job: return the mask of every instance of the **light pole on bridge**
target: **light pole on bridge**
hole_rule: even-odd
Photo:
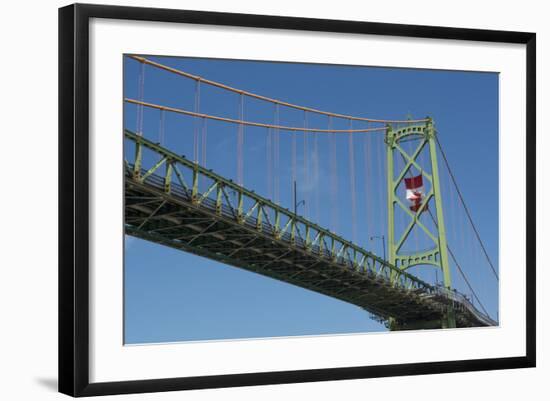
[[[386,260],[386,251],[385,240],[385,236],[383,235],[379,236],[371,236],[370,239],[372,241],[375,239],[380,239],[382,240],[383,250],[383,258],[385,262]]]
[[[294,180],[293,184],[294,184],[293,188],[294,198],[294,214],[297,215],[297,212],[298,206],[303,205],[305,206],[305,200],[297,201],[297,184],[295,180]]]

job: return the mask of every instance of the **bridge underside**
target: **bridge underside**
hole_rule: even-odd
[[[207,201],[196,206],[187,190],[181,187],[174,186],[168,195],[164,190],[164,178],[152,174],[143,182],[133,179],[131,169],[127,169],[125,183],[125,229],[127,234],[211,259],[292,284],[345,301],[365,309],[376,319],[387,322],[390,317],[394,319],[396,329],[418,328],[418,322],[440,322],[450,301],[416,289],[407,290],[392,285],[387,277],[367,271],[358,271],[321,255],[289,242],[286,238],[274,238],[270,226],[258,231],[255,217],[249,217],[243,222],[237,222],[229,212],[216,213],[214,206]],[[465,309],[456,304],[457,327],[481,326]]]

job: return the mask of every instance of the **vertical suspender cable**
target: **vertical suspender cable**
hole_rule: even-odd
[[[194,148],[193,152],[194,158],[195,163],[198,163],[199,159],[199,141],[198,139],[200,127],[200,120],[197,116],[194,119]],[[200,114],[200,80],[197,80],[195,87],[195,112]]]
[[[385,226],[384,221],[384,215],[383,210],[385,210],[383,203],[383,195],[385,187],[384,177],[384,173],[382,155],[382,151],[384,144],[383,138],[378,140],[376,144],[377,156],[377,172],[378,180],[377,182],[379,187],[377,191],[379,195],[379,200],[377,213],[380,219],[380,226],[378,235],[383,235],[385,230],[384,229]],[[392,179],[395,177],[388,177],[387,179]],[[393,207],[393,205],[388,205],[389,207]],[[387,175],[390,172],[386,172]],[[388,229],[392,229],[389,226]]]
[[[364,188],[365,200],[366,220],[367,220],[365,225],[366,229],[366,237],[365,241],[368,241],[370,237],[370,231],[372,227],[372,217],[371,200],[369,197],[370,193],[376,192],[371,190],[371,181],[370,176],[371,172],[370,163],[371,163],[370,150],[371,135],[363,135],[363,153],[364,175]]]
[[[206,118],[202,118],[202,133],[201,154],[202,158],[201,165],[206,168],[207,152],[207,120]]]
[[[334,233],[338,232],[338,188],[337,165],[336,142],[336,133],[329,133],[330,149],[330,199],[331,203],[330,207],[331,217],[331,228]],[[328,128],[330,132],[332,128],[332,116],[329,116]]]
[[[266,182],[267,184],[267,189],[268,199],[273,200],[273,183],[272,160],[272,129],[267,127],[266,146],[267,178]]]
[[[351,196],[351,208],[352,230],[352,238],[354,243],[357,243],[357,221],[356,198],[355,168],[354,147],[353,134],[354,133],[350,132],[348,139],[348,147],[349,157],[348,155],[349,165],[350,188]],[[353,129],[353,123],[351,119],[348,124],[351,131]]]
[[[243,166],[243,154],[244,132],[244,126],[241,122],[238,126],[237,147],[237,183],[242,186],[244,185]],[[239,96],[239,120],[242,121],[244,120],[244,97],[242,93]]]
[[[193,152],[194,162],[197,163],[199,162],[199,139],[198,141],[200,126],[201,122],[199,117],[194,117],[194,133]],[[200,113],[200,80],[197,80],[195,86],[195,103],[194,107],[195,113]]]
[[[275,196],[275,201],[278,205],[280,200],[279,193],[280,176],[279,166],[280,160],[279,145],[280,133],[279,128],[275,128],[274,131],[274,178],[275,190],[274,188]],[[277,102],[275,105],[275,125],[279,127],[279,105]]]
[[[319,169],[319,163],[318,140],[318,134],[313,132],[313,158],[312,162],[313,162],[314,175],[313,180],[316,184],[315,191],[315,221],[317,224],[321,224],[320,219],[320,203],[319,199],[320,197],[320,193],[321,179]]]
[[[310,185],[309,175],[308,154],[308,132],[304,130],[303,137],[303,187]],[[308,218],[309,200],[309,196],[308,198],[309,191],[303,191],[304,201],[304,217]],[[308,128],[307,115],[307,111],[304,110],[304,128]]]
[[[159,117],[159,123],[158,142],[159,146],[163,146],[164,138],[164,127],[165,123],[164,118],[165,117],[164,110],[160,110]],[[165,166],[166,172],[166,176],[169,180],[172,177],[168,177],[169,169],[169,163],[166,163]],[[159,159],[162,159],[163,155],[159,155]]]
[[[296,182],[296,134],[295,132],[291,132],[291,181],[292,179],[291,185],[294,185],[294,182]]]
[[[142,62],[140,65],[138,80],[138,99],[143,102],[144,96],[144,90],[145,68],[145,64]],[[136,128],[138,135],[143,135],[143,123],[144,105],[137,105],[137,113]]]
[[[165,112],[164,110],[160,110],[159,117],[159,128],[158,141],[161,147],[162,146],[164,145],[164,140],[165,120]]]

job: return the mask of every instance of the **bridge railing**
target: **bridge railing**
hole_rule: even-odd
[[[198,207],[206,208],[222,217],[231,219],[239,224],[244,225],[276,240],[283,241],[303,250],[351,269],[385,279],[386,283],[409,290],[421,290],[425,293],[433,293],[434,287],[414,276],[392,265],[374,254],[290,211],[228,179],[221,176],[129,130],[124,130],[125,138],[135,145],[134,159],[125,161],[127,170],[131,171],[132,178],[139,182],[154,182],[165,194],[183,198]],[[156,156],[148,161],[150,165],[144,166],[144,150],[152,151]],[[160,171],[164,165],[164,173]]]
[[[467,310],[479,320],[488,326],[494,326],[498,325],[498,322],[494,321],[491,317],[479,311],[473,304],[465,295],[454,290],[439,286],[433,288],[432,295],[440,296],[447,300],[450,300],[461,305],[461,306]]]

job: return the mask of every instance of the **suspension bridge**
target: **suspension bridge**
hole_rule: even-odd
[[[139,66],[137,96],[124,98],[125,107],[132,107],[136,118],[134,130],[125,121],[125,228],[126,234],[263,275],[344,301],[364,309],[370,317],[385,324],[390,330],[493,326],[499,324],[489,314],[467,276],[467,270],[449,243],[446,228],[439,155],[447,174],[447,191],[455,190],[454,213],[460,207],[463,215],[459,227],[470,226],[469,242],[477,242],[481,256],[474,260],[483,264],[498,286],[498,275],[476,227],[442,147],[432,118],[397,120],[372,119],[330,112],[298,105],[250,92],[183,71],[141,56],[125,56]],[[190,109],[145,99],[145,67],[192,83]],[[222,127],[235,135],[234,178],[217,169],[211,169],[207,163],[207,134]],[[262,188],[246,185],[245,180],[245,145],[245,130],[261,130],[265,139],[265,180]],[[205,86],[236,98],[236,116],[203,112]],[[184,139],[192,147],[192,158],[184,156],[168,145],[168,115],[185,119]],[[346,171],[349,224],[343,228],[340,214],[342,182],[337,170],[343,164],[338,149],[347,147]],[[384,220],[385,234],[369,237],[370,241],[359,246],[360,226],[357,218],[362,212],[369,221]],[[246,113],[245,98],[274,107],[271,121],[253,119],[253,112]],[[281,178],[286,174],[295,187],[289,204],[281,201]],[[289,136],[289,169],[281,168],[281,135]],[[282,123],[283,109],[301,114],[301,125]],[[364,189],[358,192],[359,163],[356,155],[362,144]],[[453,283],[453,266],[455,277],[461,278],[471,296],[456,289]],[[316,187],[300,191],[303,199],[298,202],[297,180]],[[383,255],[377,255],[372,248],[373,239],[382,239]],[[321,165],[321,145],[327,145],[328,170]],[[373,138],[379,139],[378,155],[372,156]],[[357,192],[364,194],[365,207],[360,206]],[[374,211],[370,199],[379,199]],[[387,206],[381,209],[383,193]],[[313,125],[324,119],[326,126]],[[435,278],[425,273],[435,271]],[[326,193],[317,187],[328,187]],[[329,205],[324,211],[321,203]]]

